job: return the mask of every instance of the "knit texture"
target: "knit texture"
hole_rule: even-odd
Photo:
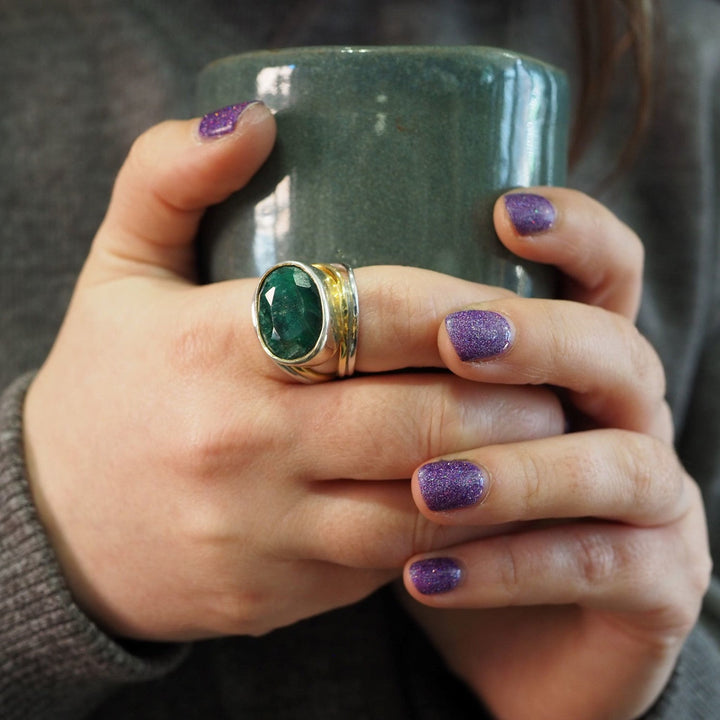
[[[82,717],[113,685],[148,679],[167,672],[182,658],[182,650],[176,647],[152,646],[147,658],[130,652],[103,633],[78,609],[71,597],[36,512],[25,476],[22,429],[22,407],[24,395],[32,375],[27,375],[14,382],[0,398],[0,579],[0,625],[3,631],[0,646],[0,716],[6,720],[33,720]]]

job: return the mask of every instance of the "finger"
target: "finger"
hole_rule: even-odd
[[[400,570],[357,569],[325,562],[300,559],[281,561],[274,557],[264,559],[267,564],[262,573],[257,572],[258,558],[253,558],[249,568],[245,552],[234,552],[231,546],[226,554],[226,570],[220,573],[204,588],[199,584],[191,588],[179,587],[176,592],[180,598],[185,591],[198,596],[204,590],[213,595],[212,604],[204,607],[202,613],[195,613],[189,618],[172,614],[176,606],[180,611],[185,607],[181,602],[163,606],[162,617],[151,616],[151,623],[138,623],[137,618],[144,617],[141,612],[113,611],[104,620],[118,635],[156,642],[187,642],[231,635],[259,636],[286,625],[357,602],[398,577]],[[196,596],[189,601],[191,607],[196,607],[198,602]],[[252,577],[252,588],[248,588],[247,577]],[[146,597],[140,596],[137,602],[146,603]]]
[[[516,255],[534,261],[556,265],[565,275],[563,296],[583,303],[600,306],[634,320],[639,307],[644,254],[643,247],[635,233],[604,206],[580,192],[563,188],[541,187],[508,193],[497,201],[494,211],[495,227],[502,242]]]
[[[289,397],[286,418],[295,416],[297,428],[289,454],[294,457],[297,476],[312,480],[327,480],[339,478],[366,480],[409,478],[417,465],[430,457],[492,444],[552,436],[563,432],[565,420],[558,398],[547,389],[491,386],[463,381],[448,374],[409,375],[370,376],[313,387],[297,386]]]
[[[275,138],[275,122],[269,110],[260,102],[238,107],[236,117],[228,119],[224,134],[207,137],[201,134],[202,120],[169,121],[153,127],[136,140],[117,178],[108,211],[94,243],[91,260],[106,272],[121,269],[120,274],[162,274],[167,272],[188,277],[193,267],[193,243],[202,214],[208,206],[220,202],[247,182],[268,156]]]
[[[507,291],[478,284],[423,269],[387,266],[375,266],[356,270],[360,309],[356,369],[357,373],[380,373],[405,369],[444,368],[438,349],[437,331],[445,316],[460,305],[513,295]],[[166,325],[171,336],[166,341],[169,348],[169,361],[182,367],[218,367],[232,364],[234,370],[293,387],[298,384],[265,354],[252,325],[251,307],[257,279],[245,279],[215,283],[200,287],[179,288],[165,303],[160,330]],[[146,302],[158,303],[157,295],[152,288],[146,291],[150,296]]]
[[[274,529],[276,546],[281,554],[291,557],[308,558],[354,568],[369,569],[400,570],[409,557],[507,531],[511,525],[487,527],[449,527],[430,522],[419,513],[412,500],[407,481],[394,481],[367,483],[341,480],[334,482],[311,483],[301,488],[284,516],[282,525]]]
[[[437,329],[447,314],[461,305],[493,298],[513,296],[508,291],[481,285],[427,270],[406,267],[376,266],[356,270],[360,309],[356,369],[357,373],[380,373],[405,369],[446,368],[438,350]],[[257,280],[243,279],[221,282],[199,287],[178,287],[172,295],[166,297],[158,311],[171,334],[167,341],[174,358],[181,364],[197,363],[205,367],[231,362],[245,373],[256,373],[260,377],[293,386],[298,384],[265,354],[253,328],[251,308]],[[161,297],[152,289],[135,288],[136,294],[145,293],[149,297],[142,302],[157,305]]]
[[[659,612],[676,613],[675,624],[686,626],[689,596],[693,598],[691,613],[696,614],[698,604],[695,600],[704,562],[691,559],[684,538],[664,527],[641,529],[623,525],[587,522],[496,536],[456,547],[448,554],[417,557],[409,560],[404,573],[405,585],[412,596],[426,604],[439,607],[472,608],[576,604],[598,610],[632,613],[654,612],[653,622],[659,622]],[[667,616],[662,622],[672,622]]]
[[[668,524],[688,511],[690,502],[682,468],[673,449],[665,443],[646,435],[614,430],[597,430],[500,446],[485,447],[471,452],[426,463],[413,475],[413,495],[419,508],[431,521],[442,524],[489,525],[514,521],[594,517],[641,526]]]
[[[464,304],[513,295],[508,290],[482,285],[424,269],[390,266],[374,266],[355,269],[359,300],[358,334],[356,371],[362,373],[377,373],[409,368],[444,367],[437,348],[437,329],[447,313]],[[252,341],[253,358],[249,360],[258,371],[270,377],[286,382],[295,382],[261,351],[259,343],[254,337]],[[248,285],[223,285],[238,293],[236,297],[228,296],[228,301],[233,303],[233,311],[225,317],[236,318],[238,309],[246,302],[249,309],[252,299]],[[332,363],[338,364],[336,357],[322,371],[332,372]]]
[[[136,313],[152,303],[156,308],[150,333],[155,340],[148,349],[152,362],[173,379],[167,393],[181,413],[182,422],[192,447],[201,457],[212,458],[252,442],[272,444],[274,457],[294,476],[307,480],[409,478],[413,470],[428,457],[475,448],[488,443],[498,443],[562,433],[566,421],[558,398],[550,389],[492,385],[469,382],[446,372],[417,372],[364,375],[313,386],[286,381],[283,375],[264,354],[251,326],[249,307],[253,281],[242,280],[199,287],[184,287],[170,293],[144,284],[132,296]],[[398,362],[408,359],[399,350],[395,357]],[[252,408],[252,426],[247,425],[248,408]],[[128,311],[122,307],[118,311],[124,319]]]
[[[386,570],[364,569],[338,565],[328,562],[299,559],[285,562],[286,567],[265,573],[257,581],[257,586],[250,592],[243,586],[222,594],[215,604],[214,613],[204,612],[201,624],[172,639],[185,642],[217,636],[240,635],[260,636],[281,627],[358,602],[399,576],[399,569]],[[239,577],[238,566],[228,569],[228,577]],[[147,640],[168,640],[167,636],[150,635]],[[139,637],[139,632],[134,632],[131,637]],[[272,558],[270,566],[276,561]]]
[[[577,408],[600,424],[641,432],[662,432],[665,440],[671,429],[664,426],[667,416],[662,410],[665,392],[664,369],[654,349],[629,321],[614,313],[573,302],[510,299],[488,302],[477,308],[451,314],[441,328],[439,336],[440,352],[448,367],[459,376],[481,382],[527,384],[549,384],[570,390],[570,398]],[[664,418],[661,429],[657,425],[659,416]]]

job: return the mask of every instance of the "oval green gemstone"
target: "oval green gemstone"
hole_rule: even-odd
[[[257,315],[259,330],[264,342],[275,356],[287,360],[294,360],[304,357],[315,347],[322,330],[322,305],[317,287],[306,271],[294,266],[282,266],[272,271],[265,279],[260,289]]]

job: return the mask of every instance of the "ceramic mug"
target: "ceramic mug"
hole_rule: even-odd
[[[260,99],[275,113],[278,130],[277,144],[267,162],[246,188],[208,212],[199,235],[201,273],[206,281],[261,275],[270,265],[287,260],[328,263],[343,262],[353,267],[377,264],[412,265],[510,289],[522,295],[551,296],[555,271],[517,258],[505,250],[493,232],[492,207],[499,194],[514,187],[565,183],[569,96],[564,73],[541,62],[498,49],[479,47],[317,47],[254,52],[218,60],[203,71],[198,82],[198,109],[201,114],[245,99]]]

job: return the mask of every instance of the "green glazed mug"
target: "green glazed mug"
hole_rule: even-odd
[[[274,264],[289,260],[327,263],[342,262],[354,267],[377,264],[412,265],[507,288],[525,296],[552,296],[554,288],[554,269],[518,259],[503,248],[493,230],[492,209],[496,198],[507,189],[537,185],[560,185],[565,183],[569,104],[566,78],[561,71],[538,61],[490,47],[316,47],[254,52],[221,59],[204,69],[198,81],[198,109],[201,114],[247,99],[260,99],[276,114],[278,138],[271,156],[247,187],[207,213],[199,235],[201,273],[205,281],[258,276]]]

